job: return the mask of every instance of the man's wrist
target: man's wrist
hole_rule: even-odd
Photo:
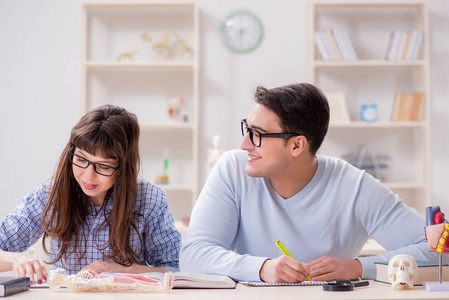
[[[259,271],[259,277],[260,281],[265,281],[264,278],[265,276],[263,274],[263,270],[265,265],[268,260],[270,260],[270,258],[267,258],[263,263]]]
[[[363,266],[359,259],[357,258],[354,259],[355,264],[354,264],[357,271],[357,273],[355,277],[362,278],[363,272]]]

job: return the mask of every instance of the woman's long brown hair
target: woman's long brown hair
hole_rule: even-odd
[[[139,127],[137,117],[119,106],[105,105],[90,111],[84,115],[72,130],[70,138],[59,160],[54,176],[54,183],[41,218],[41,223],[44,230],[43,247],[45,253],[50,254],[45,245],[46,238],[58,239],[59,252],[50,264],[60,261],[66,267],[67,258],[71,255],[76,255],[79,261],[83,258],[86,252],[86,234],[84,230],[84,224],[88,211],[90,199],[82,191],[73,174],[69,153],[78,147],[94,156],[98,155],[107,158],[118,159],[119,164],[114,184],[108,192],[103,203],[103,210],[112,192],[113,209],[100,227],[109,226],[109,239],[104,245],[95,245],[100,249],[110,248],[110,254],[105,254],[104,259],[110,259],[124,266],[128,266],[137,261],[137,257],[143,253],[144,245],[140,235],[140,249],[137,253],[130,245],[131,230],[136,230],[137,215],[133,212],[137,195],[137,179],[140,163],[138,147],[139,133]]]

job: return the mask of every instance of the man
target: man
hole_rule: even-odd
[[[180,270],[227,275],[237,280],[276,282],[301,282],[308,274],[313,280],[324,281],[360,277],[372,279],[376,276],[375,261],[387,261],[396,254],[409,254],[420,260],[437,260],[436,254],[428,251],[424,233],[425,221],[420,215],[409,208],[391,191],[372,176],[340,159],[316,155],[327,132],[329,120],[329,106],[323,93],[312,85],[303,83],[268,89],[258,86],[255,96],[255,104],[247,118],[241,122],[243,140],[240,150],[227,151],[217,163],[210,175],[194,208],[184,244],[180,256]],[[356,257],[370,235],[389,251],[384,254],[372,257]],[[296,259],[282,255],[276,244],[277,240],[281,241]]]

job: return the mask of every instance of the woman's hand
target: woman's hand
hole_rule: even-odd
[[[47,279],[47,272],[45,269],[37,259],[33,259],[21,254],[15,253],[14,258],[12,261],[12,269],[15,276],[20,277],[30,277],[30,283],[33,284],[36,275],[38,284],[42,283],[42,281]]]
[[[80,270],[83,271],[90,270],[99,273],[107,272],[112,273],[139,273],[154,272],[158,272],[165,273],[165,269],[157,267],[151,267],[144,265],[137,264],[133,264],[128,267],[123,266],[115,262],[96,261]]]

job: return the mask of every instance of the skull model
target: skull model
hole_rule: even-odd
[[[393,289],[401,289],[412,288],[416,277],[418,274],[418,268],[417,264],[415,260],[412,256],[404,254],[400,254],[395,256],[390,259],[388,266],[388,274],[389,280],[392,285]]]

